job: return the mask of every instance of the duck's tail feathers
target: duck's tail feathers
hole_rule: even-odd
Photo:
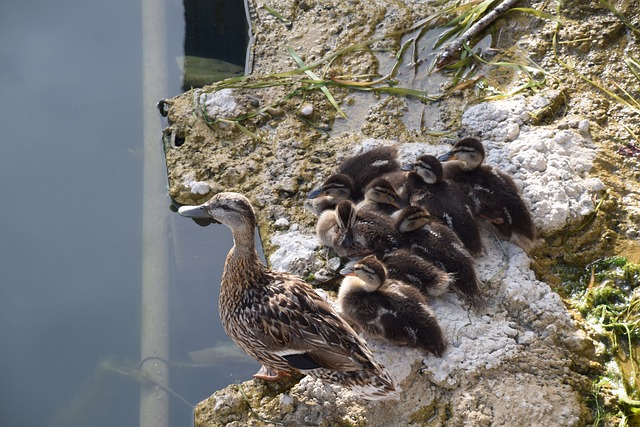
[[[353,383],[344,385],[356,396],[368,400],[376,400],[391,399],[397,397],[398,389],[394,379],[385,368],[381,367],[374,371],[360,371],[359,374],[364,374],[359,378],[354,378]]]

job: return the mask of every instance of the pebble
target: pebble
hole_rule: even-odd
[[[304,117],[308,117],[312,116],[314,112],[314,108],[313,105],[309,104],[304,104],[300,109],[300,115],[302,115]]]

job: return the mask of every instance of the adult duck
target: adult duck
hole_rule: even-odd
[[[464,187],[475,203],[475,215],[487,219],[493,224],[500,235],[518,245],[527,251],[531,249],[536,238],[535,226],[530,212],[521,196],[518,188],[514,181],[506,174],[483,163],[485,158],[485,150],[483,144],[477,138],[465,138],[455,143],[451,151],[440,158],[443,162],[444,175]]]
[[[428,306],[425,297],[416,289],[399,281],[387,280],[386,268],[375,256],[371,255],[356,262],[352,267],[344,269],[340,272],[346,276],[341,285],[338,296],[338,303],[344,317],[369,336],[383,339],[397,345],[414,347],[441,357],[447,347],[442,331],[434,314]]]
[[[198,206],[184,206],[179,209],[180,214],[187,217],[210,217],[230,227],[235,244],[227,255],[221,282],[219,309],[223,327],[231,339],[246,352],[264,365],[254,377],[266,380],[276,380],[293,372],[298,371],[327,382],[344,386],[363,398],[372,399],[382,399],[395,391],[394,381],[384,367],[377,362],[363,340],[352,329],[313,288],[297,276],[282,272],[273,272],[261,263],[255,246],[254,233],[256,219],[254,211],[248,199],[241,194],[230,192],[223,192],[216,195],[207,202]]]

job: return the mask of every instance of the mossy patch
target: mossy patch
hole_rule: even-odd
[[[581,269],[576,267],[566,268],[561,271],[565,279],[561,289],[569,306],[579,312],[585,326],[602,345],[602,350],[607,361],[605,373],[594,378],[592,406],[597,422],[593,425],[609,425],[614,421],[623,426],[637,425],[640,408],[640,381],[637,373],[640,366],[640,264],[630,263],[625,257],[616,256],[598,259]]]

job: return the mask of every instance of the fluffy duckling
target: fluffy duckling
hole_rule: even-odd
[[[466,189],[471,196],[475,204],[475,214],[492,222],[495,227],[501,235],[517,244],[527,251],[531,249],[536,238],[536,231],[530,212],[521,196],[516,184],[508,175],[484,164],[485,150],[483,144],[476,138],[464,138],[454,144],[452,151],[440,158],[446,160],[443,164],[445,176],[458,183]]]
[[[398,210],[404,207],[405,203],[398,194],[392,184],[386,178],[376,178],[366,187],[365,191],[364,200],[357,204],[356,208],[360,212],[372,211],[386,215],[391,215]]]
[[[382,254],[399,247],[401,243],[401,236],[388,216],[369,211],[358,211],[355,204],[348,200],[342,200],[336,208],[335,213],[338,232],[334,242],[333,247],[338,255],[354,259],[373,253]],[[326,241],[321,236],[320,241]]]
[[[430,352],[439,357],[445,352],[446,345],[442,331],[432,311],[427,305],[424,296],[414,288],[398,281],[387,280],[385,266],[374,256],[368,256],[357,262],[351,269],[345,269],[340,272],[346,276],[341,285],[338,296],[338,304],[344,317],[368,335],[386,340],[397,345],[419,348],[426,352]]]
[[[248,199],[237,193],[225,192],[218,194],[202,205],[180,207],[179,214],[189,217],[211,217],[229,227],[233,233],[234,245],[227,256],[221,282],[219,309],[224,330],[234,342],[264,366],[254,377],[267,380],[274,380],[293,372],[298,371],[331,383],[341,385],[368,399],[380,399],[386,397],[395,390],[394,381],[385,368],[376,361],[365,343],[349,325],[301,278],[287,273],[271,271],[261,263],[255,246],[254,231],[256,224],[255,213]]]
[[[449,285],[453,280],[450,274],[444,271],[431,262],[420,256],[408,249],[396,249],[383,255],[382,261],[386,268],[389,279],[401,281],[416,288],[424,295],[428,297],[436,297],[441,295],[448,290]]]
[[[353,203],[347,200],[343,200],[334,209],[323,212],[316,225],[316,234],[318,238],[325,246],[332,247],[341,254],[349,254],[355,257],[361,256],[354,246],[353,233],[352,228],[356,221],[356,211],[353,207]],[[365,248],[361,249],[366,252],[362,256],[369,253]],[[350,249],[355,252],[349,253]]]
[[[467,249],[474,256],[479,256],[483,251],[482,238],[471,207],[472,201],[457,183],[443,179],[443,170],[441,162],[435,157],[430,155],[424,155],[417,158],[413,164],[403,165],[402,169],[410,171],[407,178],[410,195],[410,204],[423,207],[434,217],[439,219],[456,233]]]
[[[413,205],[400,211],[395,216],[397,229],[403,234],[406,246],[410,248],[413,252],[432,262],[450,274],[453,280],[451,284],[474,304],[482,305],[482,293],[471,256],[455,233],[448,227],[434,220],[425,209]]]
[[[336,173],[329,176],[319,188],[308,193],[305,207],[316,216],[320,216],[325,210],[334,209],[337,204],[342,200],[349,199],[355,194],[355,189],[353,181],[350,176],[340,173]]]
[[[374,179],[390,173],[400,171],[400,164],[398,160],[398,149],[394,146],[379,146],[356,155],[350,156],[343,161],[338,168],[338,172],[349,176],[353,181],[355,189],[352,200],[357,201],[361,200],[364,194],[364,190],[369,183]]]
[[[328,247],[333,247],[343,238],[343,234],[341,234],[341,230],[338,225],[338,221],[335,208],[326,210],[320,215],[316,224],[316,234],[321,243]]]
[[[390,146],[383,146],[373,148],[365,152],[348,157],[338,167],[337,172],[333,174],[323,183],[321,187],[308,193],[307,198],[312,199],[326,195],[327,191],[338,185],[348,188],[349,192],[347,197],[353,201],[358,202],[364,197],[364,190],[369,183],[376,178],[401,170],[398,159],[398,152],[396,147]]]

